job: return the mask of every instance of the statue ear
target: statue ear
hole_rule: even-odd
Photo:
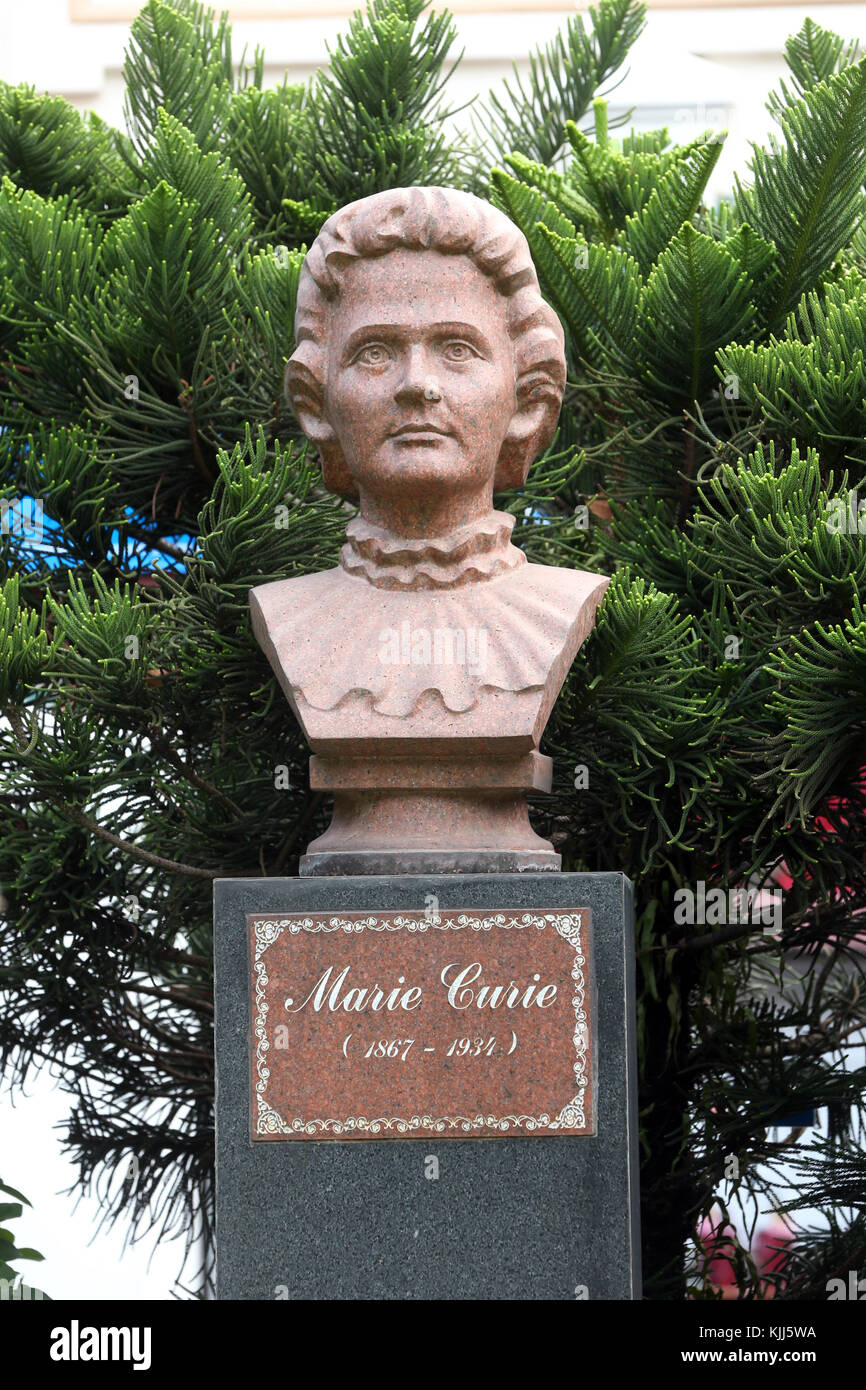
[[[322,384],[304,362],[298,360],[300,353],[296,353],[286,366],[284,387],[294,412],[306,437],[321,449],[334,440],[334,433],[324,416],[324,396]]]
[[[550,443],[554,435],[559,412],[559,402],[551,400],[550,394],[546,391],[543,396],[521,393],[518,397],[518,405],[509,426],[501,448],[494,481],[494,491],[499,492],[522,486],[525,482],[531,465],[535,459]]]
[[[324,398],[321,383],[297,355],[290,361],[286,371],[285,386],[295,414],[307,439],[317,447],[321,457],[325,487],[331,492],[355,502],[359,500],[356,484],[348,469],[336,434],[324,415]]]

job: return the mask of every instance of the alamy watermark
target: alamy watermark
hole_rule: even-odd
[[[47,550],[52,547],[43,541],[43,502],[41,498],[0,498],[0,535],[13,537],[35,549]]]
[[[486,669],[488,649],[488,633],[486,628],[414,627],[405,619],[398,628],[383,629],[379,636],[379,661],[385,665],[448,666],[465,666],[472,675],[481,675]]]
[[[674,121],[679,125],[686,125],[705,130],[709,127],[718,127],[726,118],[726,109],[722,107],[707,107],[703,102],[691,107],[685,107],[677,108],[674,115]],[[724,144],[728,132],[723,129],[714,129],[708,139],[707,144]]]
[[[26,1285],[22,1280],[17,1279],[0,1278],[0,1301],[41,1301],[46,1297],[43,1291]]]
[[[52,1329],[49,1356],[52,1361],[67,1362],[74,1361],[131,1362],[134,1371],[147,1370],[151,1367],[152,1331],[150,1327],[134,1326],[81,1326],[78,1319],[72,1319],[69,1326],[59,1326]]]
[[[828,501],[825,519],[825,527],[830,534],[866,535],[866,498],[860,499],[856,490],[850,490],[846,496],[832,497]]]
[[[847,1281],[840,1277],[831,1278],[825,1285],[829,1301],[866,1301],[866,1278],[860,1278],[857,1270],[847,1270]]]
[[[708,887],[702,879],[694,889],[687,887],[678,888],[674,894],[674,922],[679,925],[697,925],[720,926],[751,923],[760,925],[768,932],[778,932],[782,925],[783,894],[781,889],[767,889],[742,886],[727,890],[721,887]]]

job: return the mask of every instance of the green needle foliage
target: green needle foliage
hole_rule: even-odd
[[[573,869],[623,870],[636,883],[644,1263],[650,1297],[711,1296],[694,1236],[703,1217],[737,1198],[769,1206],[779,1162],[798,1150],[773,1137],[773,1126],[803,1109],[827,1108],[830,1130],[798,1170],[796,1193],[828,1206],[834,1172],[844,1172],[846,1211],[821,1232],[799,1233],[789,1279],[793,1297],[820,1289],[845,1251],[864,1248],[861,1074],[839,1061],[865,1023],[858,940],[866,922],[866,551],[864,373],[866,70],[856,50],[808,20],[786,47],[792,78],[768,103],[782,134],[758,150],[732,198],[710,208],[704,191],[722,148],[716,135],[675,146],[664,129],[611,136],[601,89],[624,64],[646,14],[639,0],[603,0],[533,58],[529,78],[492,93],[472,139],[446,102],[455,27],[448,13],[423,16],[421,0],[372,0],[332,49],[328,73],[263,90],[263,58],[234,60],[229,25],[190,0],[149,0],[134,23],[126,64],[126,133],[25,88],[0,85],[0,709],[0,879],[2,890],[0,1057],[13,1081],[50,1062],[74,1098],[67,1139],[81,1176],[130,1234],[203,1238],[207,1291],[213,1205],[212,879],[292,873],[329,810],[308,784],[306,743],[249,628],[249,587],[333,565],[351,509],[327,493],[282,392],[304,249],[332,209],[381,188],[433,182],[482,191],[526,232],[543,289],[565,325],[569,377],[558,437],[521,490],[501,498],[532,561],[607,572],[613,578],[595,630],[569,675],[548,729],[555,793],[533,805],[533,820]],[[785,887],[781,923],[683,918],[680,890]],[[744,1297],[760,1295],[758,1273],[742,1251],[736,1262]]]
[[[622,66],[632,45],[645,27],[645,6],[630,0],[604,0],[598,7],[589,5],[589,28],[579,15],[570,17],[552,42],[530,54],[528,79],[522,78],[515,65],[513,79],[504,82],[501,94],[493,91],[473,123],[483,149],[495,159],[505,152],[515,151],[543,165],[556,165],[564,149],[567,122],[579,123],[599,93],[613,75]]]
[[[19,1191],[0,1182],[0,1197],[12,1197],[13,1201],[0,1201],[0,1256],[0,1299],[28,1300],[35,1299],[41,1300],[47,1298],[43,1292],[24,1283],[20,1273],[12,1266],[21,1260],[42,1261],[44,1257],[33,1248],[17,1246],[15,1236],[5,1223],[22,1215],[24,1206],[31,1206],[29,1200]]]

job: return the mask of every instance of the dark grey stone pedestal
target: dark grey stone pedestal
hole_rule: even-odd
[[[632,886],[622,874],[527,874],[224,880],[215,883],[217,1218],[217,1286],[220,1299],[554,1300],[640,1298]],[[429,894],[444,912],[463,908],[590,909],[597,1075],[597,1134],[455,1139],[451,1138],[254,1142],[250,1132],[252,1019],[249,998],[248,913],[422,911]]]

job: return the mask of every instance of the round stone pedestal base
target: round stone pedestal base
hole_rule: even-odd
[[[456,851],[410,850],[335,851],[306,854],[300,858],[299,873],[301,877],[326,876],[342,876],[401,875],[443,873],[487,873],[560,872],[562,856],[552,851],[515,851],[474,849]]]

